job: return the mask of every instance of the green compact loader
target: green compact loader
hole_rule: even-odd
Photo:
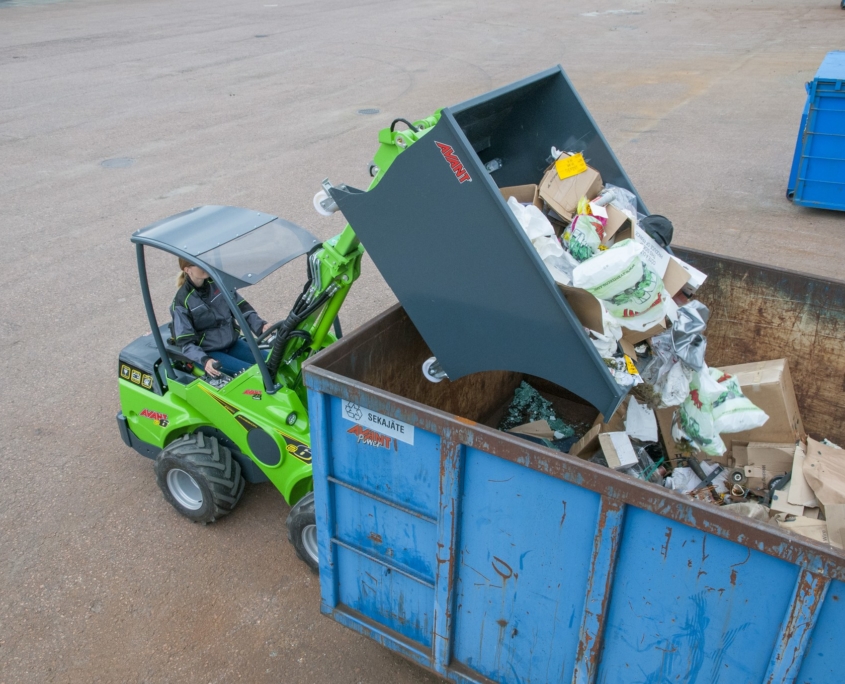
[[[306,230],[275,216],[236,207],[202,206],[152,224],[133,233],[142,294],[151,330],[121,350],[118,365],[121,409],[116,420],[124,443],[155,462],[156,479],[167,501],[180,513],[194,522],[210,523],[231,511],[239,501],[246,483],[272,482],[292,508],[287,520],[288,536],[298,555],[316,572],[318,566],[307,399],[301,371],[302,362],[340,337],[338,311],[359,274],[364,249],[349,224],[339,235],[321,244]],[[223,374],[213,378],[186,357],[172,336],[170,320],[157,321],[151,298],[145,263],[146,248],[152,246],[203,268],[219,288],[256,363],[234,377]],[[286,319],[267,327],[259,337],[253,336],[238,306],[237,289],[253,285],[297,257],[307,256],[308,279]],[[439,113],[397,132],[396,123],[379,134],[380,147],[369,169],[375,186],[397,155],[435,126]],[[318,212],[326,216],[337,210],[327,179],[313,201]]]
[[[639,213],[649,213],[560,66],[412,122],[399,119],[379,133],[379,148],[370,167],[371,183],[367,192],[325,181],[313,204],[321,215],[341,211],[349,223],[339,235],[321,244],[303,229],[271,215],[230,207],[199,207],[134,233],[142,292],[152,330],[122,350],[118,363],[121,405],[118,422],[125,443],[154,460],[159,484],[170,504],[193,521],[210,522],[229,512],[237,503],[245,482],[272,481],[292,508],[287,521],[290,542],[314,570],[318,565],[307,398],[302,363],[339,337],[338,312],[360,270],[363,245],[433,355],[422,367],[422,377],[433,382],[449,379],[437,392],[453,391],[451,382],[480,371],[505,370],[541,377],[583,398],[605,415],[612,415],[628,393],[612,376],[575,313],[505,200],[521,187],[535,192],[550,163],[554,149],[581,153],[605,183],[628,189],[637,196]],[[256,362],[236,377],[211,378],[191,364],[171,338],[169,325],[157,322],[151,301],[144,259],[145,247],[156,247],[207,270],[227,303]],[[254,338],[239,308],[236,289],[252,285],[293,259],[307,254],[308,279],[289,315]],[[352,414],[340,418],[355,424],[361,420]]]

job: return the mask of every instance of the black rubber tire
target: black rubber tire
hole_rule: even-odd
[[[314,574],[319,574],[319,560],[314,558],[309,552],[303,540],[303,535],[308,532],[311,526],[316,527],[316,520],[314,498],[313,492],[308,492],[291,510],[286,521],[288,540],[293,546],[299,559],[303,561]]]
[[[240,466],[232,457],[230,450],[212,437],[199,432],[178,439],[161,451],[156,458],[155,469],[158,484],[167,500],[179,513],[195,522],[210,523],[231,512],[238,502],[244,490],[245,485]],[[168,473],[175,469],[182,470],[193,478],[202,493],[202,505],[195,511],[183,505],[175,498],[168,485]]]

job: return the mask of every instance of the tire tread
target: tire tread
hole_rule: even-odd
[[[197,431],[196,433],[185,435],[177,439],[162,450],[156,460],[157,473],[161,463],[172,458],[189,466],[204,479],[212,495],[212,507],[209,519],[202,522],[212,522],[231,512],[238,502],[245,488],[245,481],[241,474],[241,465],[233,458],[229,448],[219,443],[215,437]],[[170,501],[169,493],[161,475],[158,479],[166,498]]]

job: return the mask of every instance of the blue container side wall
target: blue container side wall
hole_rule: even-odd
[[[334,494],[335,507],[338,514],[335,519],[335,538],[343,543],[417,576],[432,583],[435,577],[434,559],[436,554],[436,526],[432,523],[368,497],[340,485],[334,485],[332,489]]]
[[[354,418],[366,408],[332,397],[331,402],[331,442],[333,450],[329,475],[386,499],[433,518],[437,518],[439,495],[439,464],[440,438],[436,435],[418,429],[414,431],[414,445],[392,439],[388,448],[368,443],[368,435],[356,434],[358,424]]]
[[[623,504],[615,569],[593,571],[613,560],[598,560],[600,513],[615,496],[613,489],[603,495],[470,446],[458,446],[445,431],[443,439],[454,460],[448,474],[441,469],[440,436],[416,427],[413,446],[401,443],[394,449],[364,444],[343,416],[344,401],[309,390],[309,401],[319,419],[315,474],[326,477],[344,476],[325,486],[315,482],[319,533],[331,529],[332,542],[321,544],[321,589],[324,613],[456,682],[671,682],[762,681],[776,669],[779,674],[771,681],[790,681],[802,666],[800,682],[840,682],[843,649],[835,649],[843,626],[843,586],[835,581],[818,613],[818,623],[805,639],[807,658],[803,663],[789,624],[799,567],[642,509]],[[454,530],[446,518],[438,521],[408,510],[410,499],[423,508],[426,496],[400,496],[422,472],[434,479],[434,493],[441,498],[437,516],[454,516]],[[585,628],[594,639],[604,625],[603,645],[595,658],[583,651]],[[397,481],[374,476],[370,462],[379,462]],[[455,549],[454,583],[445,570],[451,546]],[[793,652],[791,661],[773,660],[773,653]],[[605,583],[609,596],[606,606],[600,601],[605,589],[594,582]],[[454,499],[450,511],[442,506]]]
[[[845,612],[842,608],[845,603],[845,585],[841,582],[832,582],[817,622],[809,641],[802,665],[795,682],[802,684],[818,684],[843,681],[845,677],[845,648],[843,648],[843,635],[845,635]]]
[[[460,521],[460,545],[456,589],[458,605],[454,642],[454,659],[497,682],[568,681],[572,678],[591,561],[601,496],[472,448],[467,448]]]
[[[344,547],[336,549],[338,596],[340,602],[426,648],[431,648],[432,634],[434,596],[432,588]]]
[[[599,682],[667,682],[674,681],[722,683],[763,681],[799,573],[796,566],[636,508],[627,513],[612,591],[599,676]]]

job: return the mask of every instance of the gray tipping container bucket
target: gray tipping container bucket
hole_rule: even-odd
[[[566,388],[591,403],[606,416],[611,416],[627,393],[615,381],[534,248],[503,199],[498,188],[540,182],[552,148],[583,153],[588,163],[600,172],[604,182],[627,188],[637,195],[641,213],[647,213],[638,194],[560,66],[444,110],[436,127],[398,156],[376,187],[369,191],[333,189],[331,194],[449,378],[456,379],[476,372],[492,370],[516,371],[541,377]],[[501,159],[503,168],[489,174],[484,163]],[[456,156],[463,169],[456,172],[449,156]]]

